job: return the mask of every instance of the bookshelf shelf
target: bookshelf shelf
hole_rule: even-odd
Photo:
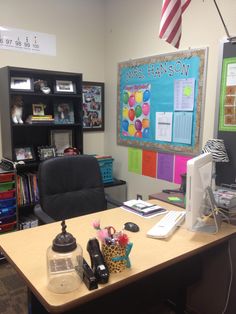
[[[40,162],[39,147],[45,147],[55,145],[52,142],[52,132],[67,132],[70,136],[70,141],[69,145],[77,148],[83,154],[83,126],[82,119],[83,115],[82,102],[82,74],[76,73],[31,69],[8,66],[0,69],[0,92],[1,114],[2,152],[3,158],[14,162],[20,161],[19,156],[16,152],[18,148],[30,149],[34,158],[24,159],[24,165],[16,164],[16,176],[23,178],[36,171]],[[27,191],[25,189],[25,194],[18,203],[18,217],[20,220],[21,212],[21,208],[28,206],[30,208],[36,200],[32,200],[31,195],[26,195]],[[13,119],[12,113],[14,107],[21,111],[21,122]],[[36,110],[41,108],[41,112],[37,113]],[[18,194],[23,192],[19,190]],[[27,184],[22,183],[23,186]]]

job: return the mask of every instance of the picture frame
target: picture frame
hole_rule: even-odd
[[[100,82],[91,82],[85,81],[82,83],[83,109],[83,130],[86,131],[104,131],[105,127],[104,118],[104,83]]]
[[[51,146],[39,146],[38,148],[38,152],[39,158],[41,161],[44,160],[51,158],[56,157],[56,154],[55,147]]]
[[[32,111],[33,115],[39,116],[43,116],[45,115],[44,108],[45,110],[45,105],[41,103],[37,104],[32,104]]]
[[[33,161],[35,160],[35,156],[33,148],[30,146],[24,146],[20,147],[15,147],[14,150],[14,157],[15,161]]]
[[[57,156],[63,156],[64,154],[64,150],[69,147],[73,147],[73,133],[71,129],[64,129],[56,130],[52,129],[54,130],[50,130],[50,142],[51,146],[55,147]]]
[[[70,80],[56,80],[55,83],[54,89],[54,93],[71,93],[75,94],[76,92],[76,87],[74,82]]]
[[[62,102],[60,103],[55,103],[54,106],[54,123],[57,124],[74,124],[74,112],[73,103],[71,102]]]
[[[31,78],[25,77],[11,77],[10,87],[12,90],[27,91],[33,91],[33,82]]]

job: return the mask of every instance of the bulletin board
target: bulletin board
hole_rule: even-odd
[[[222,184],[227,184],[229,185],[236,184],[236,151],[235,147],[236,139],[236,44],[229,41],[226,39],[221,41],[220,46],[219,74],[218,83],[218,110],[219,114],[218,116],[216,137],[224,140],[224,142],[228,156],[229,156],[229,162],[225,163],[216,163],[216,183],[219,187]]]
[[[191,49],[184,51],[153,56],[140,59],[126,61],[118,64],[118,82],[117,105],[117,144],[122,145],[157,151],[170,152],[179,152],[188,155],[194,155],[198,154],[201,146],[202,127],[204,108],[205,84],[208,48],[202,49]]]

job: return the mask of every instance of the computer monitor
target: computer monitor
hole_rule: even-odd
[[[210,196],[209,195],[209,187],[211,187],[212,175],[212,157],[211,153],[204,153],[187,161],[187,172],[186,195],[186,222],[185,224],[187,229],[193,231],[201,231],[206,232],[213,233],[218,231],[218,225],[216,226],[215,218],[212,222],[212,224],[206,223],[202,217],[205,213],[206,209],[206,195]],[[213,208],[210,209],[214,212]]]

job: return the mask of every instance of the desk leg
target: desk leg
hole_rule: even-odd
[[[175,302],[174,309],[176,314],[182,314],[187,312],[185,312],[186,310],[187,292],[187,288],[188,287],[184,286],[178,289],[178,290],[173,297],[174,304]]]
[[[28,288],[28,314],[47,314],[49,313],[42,305],[30,290]]]

